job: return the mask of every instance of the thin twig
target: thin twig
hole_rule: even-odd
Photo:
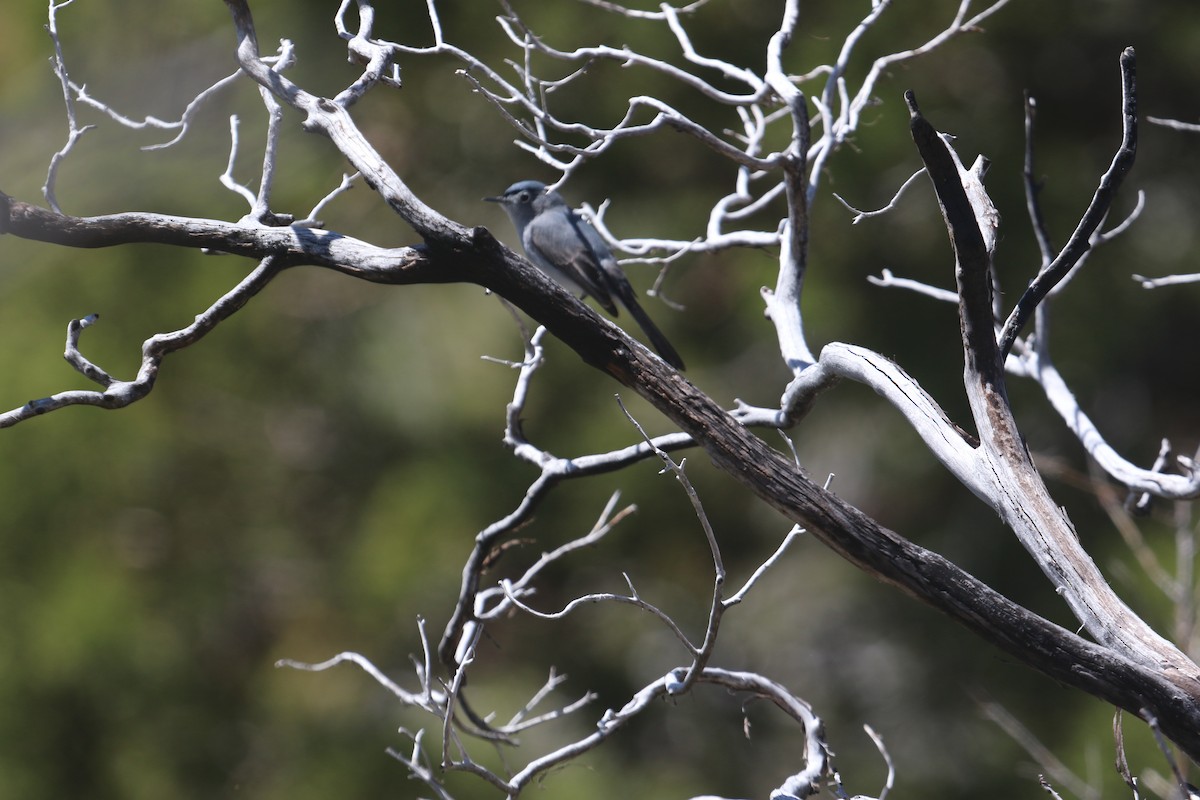
[[[862,211],[851,205],[836,192],[832,193],[833,197],[855,215],[850,223],[857,224],[865,219],[884,215],[893,210],[904,193],[925,171],[924,166],[906,179],[886,205],[873,211]]]
[[[1081,218],[1077,227],[1058,256],[1040,271],[1017,303],[1004,325],[1000,336],[999,345],[1002,357],[1010,351],[1017,336],[1048,292],[1066,276],[1090,246],[1091,237],[1106,215],[1116,193],[1132,166],[1136,155],[1137,141],[1136,77],[1134,48],[1130,47],[1124,50],[1120,58],[1120,68],[1122,80],[1122,140],[1109,168],[1101,178],[1091,202]]]

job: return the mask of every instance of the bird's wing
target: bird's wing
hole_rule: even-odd
[[[605,288],[606,293],[625,306],[650,340],[653,347],[665,361],[680,370],[685,369],[682,358],[638,302],[636,293],[607,244],[596,230],[585,220],[574,212],[567,212],[578,240],[575,246],[585,251],[574,263],[585,265],[593,279]],[[564,230],[567,226],[555,225],[556,230]],[[616,317],[616,308],[608,310]]]
[[[527,252],[536,251],[558,272],[594,298],[613,316],[618,315],[614,297],[626,307],[650,340],[652,345],[665,361],[678,369],[684,369],[684,362],[678,353],[640,305],[635,292],[609,248],[597,231],[573,211],[565,208],[552,213],[543,212],[528,223],[524,235]]]
[[[612,315],[617,313],[601,263],[607,257],[612,258],[608,249],[586,222],[567,209],[554,212],[544,212],[535,216],[526,227],[524,235],[526,250],[538,252],[546,262],[588,295],[592,297]],[[596,237],[599,247],[589,238],[588,233]]]
[[[598,255],[604,281],[609,291],[614,298],[626,307],[650,340],[655,350],[670,364],[680,370],[684,369],[684,362],[678,353],[640,305],[635,291],[607,244],[596,230],[585,220],[573,215],[584,238],[593,252]]]

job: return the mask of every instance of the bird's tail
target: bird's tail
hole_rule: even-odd
[[[621,297],[622,302],[650,341],[652,346],[662,359],[678,370],[683,371],[685,366],[682,358],[630,292],[628,296]]]

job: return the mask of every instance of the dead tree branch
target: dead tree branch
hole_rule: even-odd
[[[623,517],[612,501],[590,533],[545,555],[517,579],[483,588],[484,567],[557,484],[657,456],[685,483],[685,471],[666,454],[693,445],[772,508],[862,570],[943,612],[1010,656],[1056,680],[1135,714],[1200,760],[1200,668],[1131,610],[1106,582],[1032,463],[1008,402],[1004,376],[1024,325],[1086,255],[1136,152],[1136,101],[1133,50],[1121,54],[1123,138],[1073,236],[1053,259],[1048,234],[1040,237],[1046,262],[998,333],[992,262],[1000,220],[983,184],[983,165],[968,169],[907,93],[913,139],[936,193],[953,252],[966,389],[975,433],[964,431],[902,367],[865,348],[835,342],[812,354],[800,312],[816,188],[833,152],[855,132],[885,70],[971,30],[1006,3],[1001,0],[972,16],[965,0],[949,26],[917,48],[878,56],[857,90],[845,81],[851,54],[891,3],[881,0],[846,39],[836,62],[799,77],[785,73],[783,54],[796,33],[800,3],[789,0],[768,43],[763,74],[703,55],[692,43],[679,10],[668,5],[633,18],[666,26],[689,69],[621,47],[557,49],[543,41],[509,8],[498,24],[524,57],[513,82],[445,40],[434,0],[427,3],[436,43],[430,48],[403,47],[374,37],[374,7],[358,0],[358,30],[350,32],[344,1],[334,24],[362,73],[332,98],[318,96],[282,73],[291,56],[262,57],[247,1],[226,0],[234,26],[238,65],[258,86],[270,123],[258,192],[241,191],[252,211],[238,223],[140,212],[76,218],[60,214],[53,192],[54,167],[82,131],[71,116],[68,145],[53,160],[47,183],[47,211],[0,194],[0,232],[68,247],[91,248],[150,242],[254,258],[258,268],[187,327],[146,340],[138,379],[121,382],[79,352],[79,336],[95,317],[71,323],[66,358],[103,392],[61,393],[0,416],[0,428],[70,404],[124,405],[150,391],[163,356],[196,342],[260,291],[283,269],[308,265],[383,284],[466,282],[489,288],[542,325],[528,339],[506,418],[505,442],[515,456],[540,470],[513,511],[476,534],[453,613],[436,650],[449,675],[437,690],[423,626],[424,660],[418,669],[420,692],[406,692],[358,654],[344,654],[311,669],[355,662],[403,702],[433,715],[441,722],[440,767],[472,773],[513,797],[547,771],[596,746],[658,700],[708,682],[769,699],[804,728],[804,765],[777,790],[787,796],[809,796],[830,771],[821,722],[805,703],[768,678],[710,665],[722,616],[776,562],[792,535],[733,596],[725,596],[722,552],[693,493],[714,569],[710,608],[700,645],[629,584],[629,593],[580,593],[556,612],[535,612],[529,600],[533,582],[547,564],[595,543]],[[704,231],[687,240],[625,239],[628,252],[663,260],[735,246],[779,246],[777,282],[762,294],[790,379],[777,410],[741,406],[733,413],[482,229],[463,226],[429,206],[380,155],[348,112],[374,86],[397,87],[399,55],[454,55],[476,87],[522,135],[522,146],[567,176],[621,140],[659,130],[675,131],[728,160],[734,189],[714,203]],[[937,459],[1010,527],[1094,642],[1021,607],[945,558],[888,529],[810,478],[803,467],[751,433],[748,425],[795,426],[824,393],[846,378],[868,385],[899,410]],[[503,742],[529,722],[533,707],[556,685],[552,677],[504,728],[476,718],[463,693],[484,625],[514,609],[552,621],[594,602],[630,604],[656,617],[684,645],[688,662],[634,692],[622,708],[604,713],[595,730],[504,776],[472,760],[459,732]],[[561,458],[527,440],[520,420],[528,389],[543,361],[540,343],[555,335],[587,363],[640,395],[680,430],[605,453]],[[304,129],[324,136],[421,241],[410,247],[387,249],[303,224],[268,210],[278,154],[273,145],[285,107],[302,113]],[[622,118],[603,126],[560,119],[547,107],[547,93],[569,85],[586,64],[599,61],[629,65],[672,79],[737,114],[741,130],[719,136],[656,97],[631,96]],[[417,733],[411,756],[395,755],[438,796],[448,796]],[[1182,491],[1160,475],[1130,477],[1131,486],[1146,492]],[[567,64],[574,72],[543,79],[531,67],[535,55]],[[746,217],[777,206],[778,225],[744,230]],[[1049,393],[1063,397],[1047,361],[1036,372]],[[74,103],[60,50],[56,63],[69,111]],[[582,706],[582,699],[533,718],[547,720]],[[823,75],[824,86],[810,98],[799,85]],[[607,0],[590,1],[617,14],[625,11]],[[582,137],[583,145],[563,143],[558,137]]]

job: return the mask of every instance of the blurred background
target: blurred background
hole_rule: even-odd
[[[535,472],[509,455],[499,439],[514,373],[479,357],[521,358],[520,334],[502,305],[475,286],[382,287],[311,269],[293,269],[200,344],[167,359],[152,395],[122,412],[69,408],[0,434],[0,798],[427,797],[384,748],[409,746],[396,729],[429,725],[352,666],[316,675],[274,668],[281,657],[313,661],[357,649],[410,689],[419,614],[440,634],[475,533],[517,505]],[[854,225],[831,191],[862,209],[881,207],[918,166],[900,94],[909,88],[967,161],[981,151],[994,161],[987,183],[1004,220],[997,265],[1010,302],[1039,265],[1021,191],[1024,90],[1039,100],[1037,144],[1045,213],[1056,246],[1064,243],[1119,142],[1119,52],[1137,46],[1140,112],[1195,121],[1200,115],[1200,7],[1188,0],[1012,3],[984,27],[886,75],[858,136],[831,161],[813,215],[811,266],[804,299],[810,343],[856,342],[896,359],[964,425],[958,326],[953,307],[866,282],[883,271],[951,287],[951,257],[931,190],[919,181],[892,214]],[[1034,763],[982,713],[983,702],[1000,702],[1081,777],[1108,794],[1123,791],[1112,769],[1111,709],[1027,670],[927,608],[864,576],[811,540],[802,540],[726,620],[714,665],[761,671],[815,705],[850,793],[878,794],[887,769],[861,726],[868,723],[886,742],[898,772],[894,796],[1041,797]],[[1055,308],[1054,355],[1085,409],[1126,457],[1149,466],[1164,435],[1183,453],[1197,447],[1196,285],[1145,292],[1129,276],[1195,271],[1200,136],[1144,125],[1137,164],[1113,211],[1122,217],[1145,189],[1147,210],[1128,234],[1099,250]],[[83,352],[118,377],[133,377],[146,336],[184,326],[253,267],[249,262],[148,245],[96,251],[71,250],[0,237],[0,408],[88,383],[61,360],[66,322],[96,312],[102,321],[83,335]],[[865,388],[843,384],[793,434],[805,467],[873,516],[1063,625],[1075,624],[1007,530],[931,458],[896,414]],[[560,797],[763,796],[799,765],[799,732],[765,706],[704,689],[647,713],[611,744],[548,776],[541,788]],[[625,570],[642,593],[699,636],[712,576],[703,536],[677,483],[650,464],[559,487],[495,572],[499,578],[590,527],[613,491],[639,510],[600,546],[558,565],[540,585],[539,607],[552,608],[585,591],[622,591]],[[353,111],[361,128],[415,191],[437,210],[516,244],[500,209],[478,201],[520,178],[558,178],[512,144],[514,133],[445,58],[402,58],[404,89],[375,91]],[[517,617],[489,628],[471,684],[476,708],[508,719],[555,669],[568,675],[560,703],[594,689],[601,698],[579,715],[526,737],[514,764],[594,729],[595,719],[686,657],[662,627],[627,607],[593,607],[560,624]],[[81,123],[98,123],[62,166],[57,196],[65,212],[82,215],[138,210],[237,220],[246,206],[217,182],[228,157],[229,114],[242,120],[238,180],[256,186],[264,123],[257,88],[245,81],[208,101],[185,139],[170,150],[142,151],[174,134],[129,131],[81,108]],[[134,24],[124,8],[92,0],[59,11],[59,29],[72,78],[129,117],[176,118],[197,92],[234,70],[232,29],[222,4],[161,0]],[[774,283],[775,253],[751,251],[689,259],[674,269],[664,289],[684,310],[646,304],[687,359],[690,379],[720,402],[774,405],[787,378],[757,288]],[[613,201],[606,222],[617,235],[693,237],[732,179],[729,167],[693,141],[668,133],[622,143],[563,189],[571,203]],[[0,33],[0,190],[39,203],[47,165],[67,134],[43,6],[15,3]],[[1122,595],[1165,633],[1173,633],[1173,609],[1140,569],[1095,498],[1085,457],[1035,387],[1017,381],[1009,388],[1031,450],[1052,469],[1051,488]],[[552,341],[525,415],[528,436],[560,457],[618,448],[639,439],[612,398],[618,386]],[[312,92],[332,94],[355,77],[331,23],[337,3],[293,0],[254,5],[263,52],[291,38],[300,61],[289,75]],[[791,527],[699,456],[687,465],[724,548],[732,584],[739,586]],[[634,23],[581,4],[520,2],[517,7],[550,45],[627,44],[677,61],[676,46],[661,25]],[[716,0],[685,22],[699,51],[759,70],[783,4],[772,0]],[[657,76],[600,64],[558,108],[600,125],[617,120],[630,94],[654,93],[721,131],[737,121]],[[273,210],[303,216],[347,168],[332,147],[287,115]],[[940,1],[894,6],[860,44],[849,79],[855,85],[876,56],[919,45],[949,22],[958,4]],[[798,74],[831,60],[869,3],[806,3],[787,65]],[[360,185],[322,212],[329,228],[388,247],[416,242],[373,192]],[[494,22],[498,3],[439,2],[447,38],[494,64],[520,56]],[[422,1],[379,7],[378,36],[414,45],[433,41]],[[1151,547],[1174,570],[1173,508],[1163,504],[1141,525]],[[1133,769],[1167,771],[1147,736],[1128,725]],[[670,425],[624,391],[623,400],[652,433]],[[458,798],[496,796],[474,778],[448,779]],[[630,266],[635,285],[649,287],[653,268]]]

